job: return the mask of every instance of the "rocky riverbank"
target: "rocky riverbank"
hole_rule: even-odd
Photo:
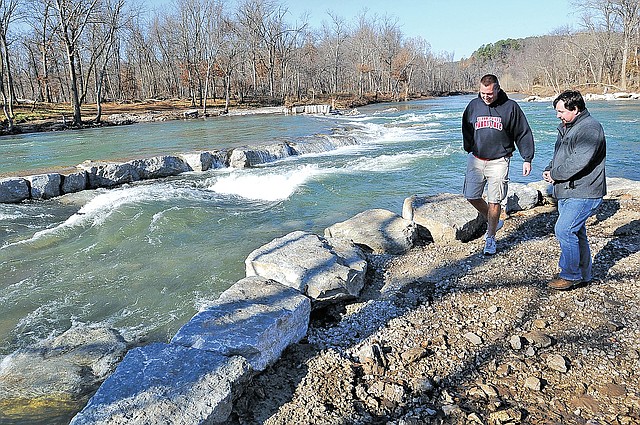
[[[588,221],[588,232],[593,250],[595,279],[589,284],[564,292],[548,290],[545,285],[557,270],[559,248],[552,231],[557,214],[551,203],[510,215],[498,235],[498,255],[490,257],[481,256],[482,240],[441,244],[433,243],[414,248],[402,255],[369,255],[370,270],[364,295],[357,302],[316,312],[305,339],[287,349],[279,361],[256,377],[248,390],[235,402],[232,424],[279,424],[302,423],[327,424],[520,424],[640,424],[640,196],[640,192],[612,190],[597,215]]]
[[[112,369],[127,347],[118,334],[104,329],[71,329],[43,346],[20,351],[4,358],[0,367],[0,411],[9,418],[33,415],[45,403],[66,410],[87,395],[110,374],[72,423],[147,423],[165,419],[185,423],[209,421],[239,424],[319,423],[323,424],[416,423],[595,423],[622,424],[637,423],[639,410],[638,371],[640,352],[638,253],[640,249],[640,185],[625,179],[608,179],[611,194],[587,226],[595,257],[595,279],[591,284],[565,292],[547,291],[545,284],[555,271],[559,249],[552,233],[556,212],[545,190],[538,189],[545,203],[512,211],[498,237],[498,256],[482,257],[481,224],[473,216],[459,221],[471,207],[459,196],[408,197],[401,218],[391,212],[373,209],[325,229],[326,242],[317,236],[295,231],[258,249],[247,258],[247,275],[184,326],[169,344],[158,343],[130,349],[113,374]],[[346,237],[365,251],[356,255],[337,249],[347,243]],[[519,188],[511,197],[524,201],[527,188]],[[468,232],[439,232],[447,226],[466,228]],[[441,225],[424,219],[436,220],[441,211]]]

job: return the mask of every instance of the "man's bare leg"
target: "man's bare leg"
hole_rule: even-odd
[[[487,237],[495,237],[496,230],[501,213],[501,204],[497,203],[491,203],[487,204],[483,199],[470,199],[469,202],[477,209],[479,213],[487,219]]]

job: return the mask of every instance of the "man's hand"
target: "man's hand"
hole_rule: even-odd
[[[554,182],[555,181],[551,178],[550,171],[544,171],[542,174],[543,179],[549,183],[553,184]]]
[[[531,163],[529,162],[523,162],[522,170],[522,174],[523,176],[527,176],[530,174],[531,170]]]

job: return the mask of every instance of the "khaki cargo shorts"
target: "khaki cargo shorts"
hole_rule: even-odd
[[[508,188],[510,156],[492,160],[485,160],[477,158],[472,154],[468,154],[467,163],[463,192],[466,199],[481,199],[486,185],[487,189],[487,202],[500,204],[506,197]]]

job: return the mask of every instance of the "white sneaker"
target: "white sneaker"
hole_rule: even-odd
[[[496,227],[496,234],[504,225],[504,220],[500,219],[499,220]],[[487,232],[486,231],[483,237],[486,241],[487,236]]]
[[[484,255],[494,255],[496,252],[496,241],[494,237],[487,237],[485,241],[485,246],[483,252]]]

